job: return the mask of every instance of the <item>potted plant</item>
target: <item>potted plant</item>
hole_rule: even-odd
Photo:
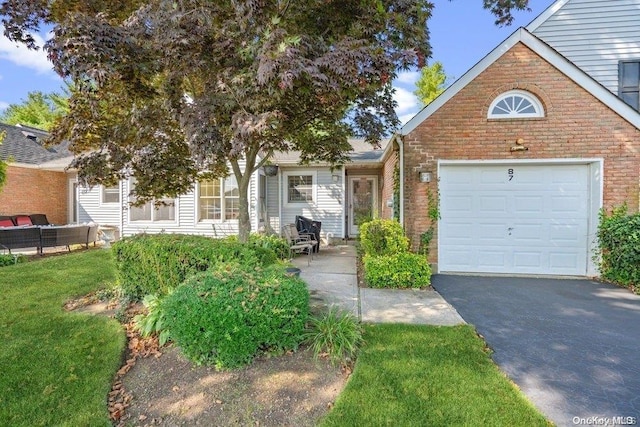
[[[278,165],[268,163],[263,166],[263,168],[265,175],[272,177],[277,175],[278,169]]]

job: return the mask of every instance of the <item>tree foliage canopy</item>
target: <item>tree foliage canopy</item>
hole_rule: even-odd
[[[421,71],[420,77],[416,83],[416,90],[414,93],[425,106],[432,101],[445,90],[447,77],[444,70],[442,63],[438,62],[434,62],[432,65],[423,67]]]
[[[49,131],[54,125],[56,121],[64,116],[68,110],[68,97],[57,93],[45,94],[39,91],[28,92],[26,100],[19,104],[10,104],[0,116],[0,122],[13,125],[20,124],[30,126]]]
[[[430,54],[427,24],[433,5],[429,0],[224,0],[203,2],[196,0],[109,1],[99,0],[3,0],[0,9],[7,38],[35,46],[30,31],[37,30],[42,23],[53,24],[54,36],[45,46],[58,74],[75,82],[68,113],[52,131],[53,143],[67,138],[72,144],[81,181],[87,184],[110,184],[129,175],[136,175],[135,195],[140,203],[159,196],[176,196],[189,190],[203,171],[216,176],[228,174],[228,163],[239,184],[241,239],[249,226],[247,191],[252,173],[276,150],[300,150],[302,163],[314,160],[335,164],[345,162],[349,136],[363,137],[373,144],[398,125],[391,82],[399,70],[423,65]],[[499,18],[523,1],[485,0]]]

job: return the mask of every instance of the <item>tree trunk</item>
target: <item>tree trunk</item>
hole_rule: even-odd
[[[243,174],[237,161],[232,161],[231,163],[234,175],[238,184],[239,194],[239,216],[238,220],[239,232],[238,236],[239,242],[244,243],[248,242],[249,237],[251,230],[251,226],[249,198],[249,185],[251,181],[252,173],[248,172],[253,168],[246,167]]]

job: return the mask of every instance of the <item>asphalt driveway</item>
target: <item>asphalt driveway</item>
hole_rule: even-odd
[[[609,285],[587,280],[527,278],[477,277],[450,275],[435,275],[432,279],[433,286],[459,313],[468,323],[473,324],[494,352],[493,359],[547,417],[559,426],[584,425],[612,425],[613,421],[627,425],[640,423],[640,297],[626,290]]]

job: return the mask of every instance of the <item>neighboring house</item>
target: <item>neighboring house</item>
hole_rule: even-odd
[[[640,68],[640,0],[558,0],[527,27],[517,30],[399,130],[390,145],[399,148],[401,221],[416,248],[421,234],[430,228],[428,213],[429,195],[439,197],[439,218],[436,235],[431,243],[430,261],[436,264],[438,272],[595,276],[598,272],[593,258],[600,209],[627,204],[632,213],[638,210],[638,184],[640,176],[640,116],[638,109]]]
[[[68,215],[72,210],[71,198],[74,192],[69,190],[69,180],[73,178],[73,174],[68,174],[65,170],[72,156],[66,144],[49,147],[44,146],[43,141],[47,135],[45,131],[25,126],[14,126],[0,123],[0,134],[4,133],[4,139],[0,145],[0,159],[8,163],[7,172],[7,179],[3,187],[0,191],[0,215],[34,214],[39,213],[46,214],[48,219],[51,223],[64,224],[74,219]]]
[[[384,170],[384,159],[395,154],[381,148],[377,149],[360,140],[352,140],[351,162],[336,170],[331,170],[329,165],[317,164],[300,167],[298,153],[276,153],[270,161],[279,167],[275,176],[267,176],[263,168],[255,172],[249,190],[250,214],[253,231],[262,230],[279,234],[283,225],[294,222],[296,215],[302,215],[322,223],[321,234],[323,239],[340,238],[357,235],[359,221],[375,216],[390,215],[389,203],[392,173]],[[237,233],[239,200],[237,185],[234,176],[197,183],[191,191],[175,199],[163,199],[164,205],[156,209],[151,201],[142,207],[132,207],[128,196],[135,184],[135,180],[122,181],[118,186],[110,188],[99,186],[91,189],[79,188],[77,196],[78,222],[95,222],[100,224],[117,226],[125,236],[142,232],[170,232],[223,236]]]

